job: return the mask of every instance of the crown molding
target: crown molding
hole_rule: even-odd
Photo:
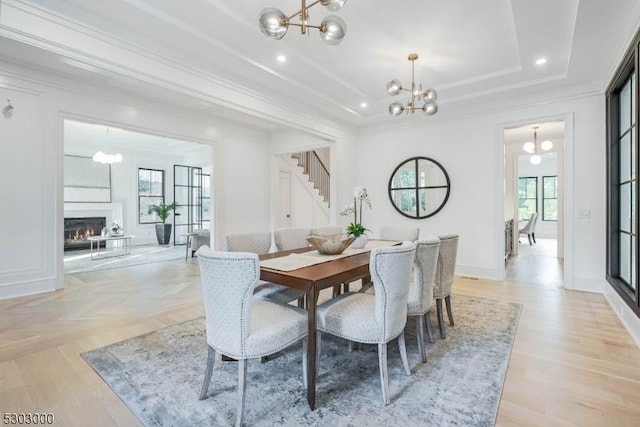
[[[374,134],[395,132],[427,125],[434,125],[480,117],[521,109],[530,108],[544,105],[583,99],[603,95],[604,89],[599,81],[575,87],[570,92],[558,93],[558,89],[548,89],[544,92],[530,95],[523,97],[516,93],[508,99],[492,102],[485,101],[480,105],[472,105],[467,108],[443,113],[439,112],[436,116],[430,117],[426,122],[422,116],[411,121],[403,120],[370,125],[359,128],[358,136],[360,137]]]
[[[349,131],[350,126],[334,122],[293,108],[289,105],[266,97],[259,93],[216,76],[175,62],[168,58],[156,54],[105,33],[86,26],[22,0],[6,0],[3,4],[3,19],[0,28],[0,35],[24,43],[58,54],[155,86],[190,96],[196,99],[225,107],[287,127],[297,129],[332,140],[337,139],[342,132]],[[101,58],[89,52],[101,52]],[[153,74],[144,70],[154,70]]]

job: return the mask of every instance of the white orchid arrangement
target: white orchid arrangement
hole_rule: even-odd
[[[354,215],[354,220],[347,228],[347,233],[353,235],[354,237],[358,237],[368,230],[362,225],[362,212],[363,204],[366,204],[371,210],[371,203],[366,189],[362,186],[356,186],[353,192],[353,206],[348,206],[340,212],[340,216]]]

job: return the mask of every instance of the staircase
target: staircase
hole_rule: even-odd
[[[315,151],[307,151],[294,153],[290,156],[297,162],[297,165],[303,169],[303,173],[308,176],[309,182],[312,183],[314,188],[318,190],[320,195],[326,203],[330,205],[330,176],[329,172],[318,156]]]

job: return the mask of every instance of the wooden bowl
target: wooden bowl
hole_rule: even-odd
[[[308,235],[306,239],[313,248],[317,250],[320,254],[331,255],[341,254],[356,238],[346,233],[341,234],[323,235],[316,235],[312,234]]]

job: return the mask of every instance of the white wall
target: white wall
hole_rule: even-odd
[[[411,128],[388,131],[363,132],[357,143],[359,182],[368,188],[374,211],[364,223],[375,232],[383,225],[389,224],[413,226],[418,225],[421,229],[421,236],[451,232],[460,233],[460,241],[457,270],[458,274],[498,279],[504,276],[504,147],[501,135],[503,127],[555,119],[563,119],[569,114],[572,118],[573,128],[567,131],[567,136],[576,142],[566,148],[565,154],[571,166],[572,175],[567,177],[565,199],[567,225],[572,224],[572,240],[564,243],[570,258],[565,260],[565,268],[576,273],[564,285],[571,288],[601,292],[604,275],[605,245],[605,153],[604,96],[592,96],[476,116],[462,120],[443,122],[415,116],[398,118]],[[388,199],[387,187],[390,174],[401,161],[414,156],[427,156],[439,161],[448,172],[451,180],[451,196],[445,207],[436,216],[423,220],[412,220],[397,213]],[[590,211],[590,218],[578,218],[578,212]]]
[[[6,225],[0,249],[0,299],[58,289],[62,286],[63,216],[63,123],[65,118],[106,124],[128,129],[212,144],[214,153],[208,164],[214,163],[214,204],[217,234],[249,229],[268,229],[269,195],[269,151],[267,134],[246,129],[186,109],[170,108],[124,93],[84,85],[0,61],[0,87],[3,97],[10,99],[15,108],[13,118],[0,117],[0,195],[11,208],[3,210],[0,219]]]
[[[308,175],[304,174],[301,167],[297,167],[295,161],[286,156],[279,156],[279,171],[287,172],[289,175],[290,224],[291,227],[306,227],[311,228],[328,225],[330,222],[330,217],[328,206],[320,196],[318,190],[313,188],[313,184],[309,182]],[[284,190],[278,187],[279,192]]]
[[[329,162],[331,169],[331,200],[329,210],[329,224],[337,224],[346,225],[347,221],[338,215],[339,210],[344,206],[351,203],[352,191],[357,182],[357,172],[358,166],[353,161],[356,156],[356,136],[344,130],[336,130],[336,139],[329,141],[323,138],[303,132],[290,130],[274,132],[270,135],[271,147],[271,176],[272,188],[278,188],[278,174],[280,169],[279,156],[291,152],[328,148],[329,152]],[[277,211],[277,199],[273,198],[271,207],[272,217],[272,225]]]

